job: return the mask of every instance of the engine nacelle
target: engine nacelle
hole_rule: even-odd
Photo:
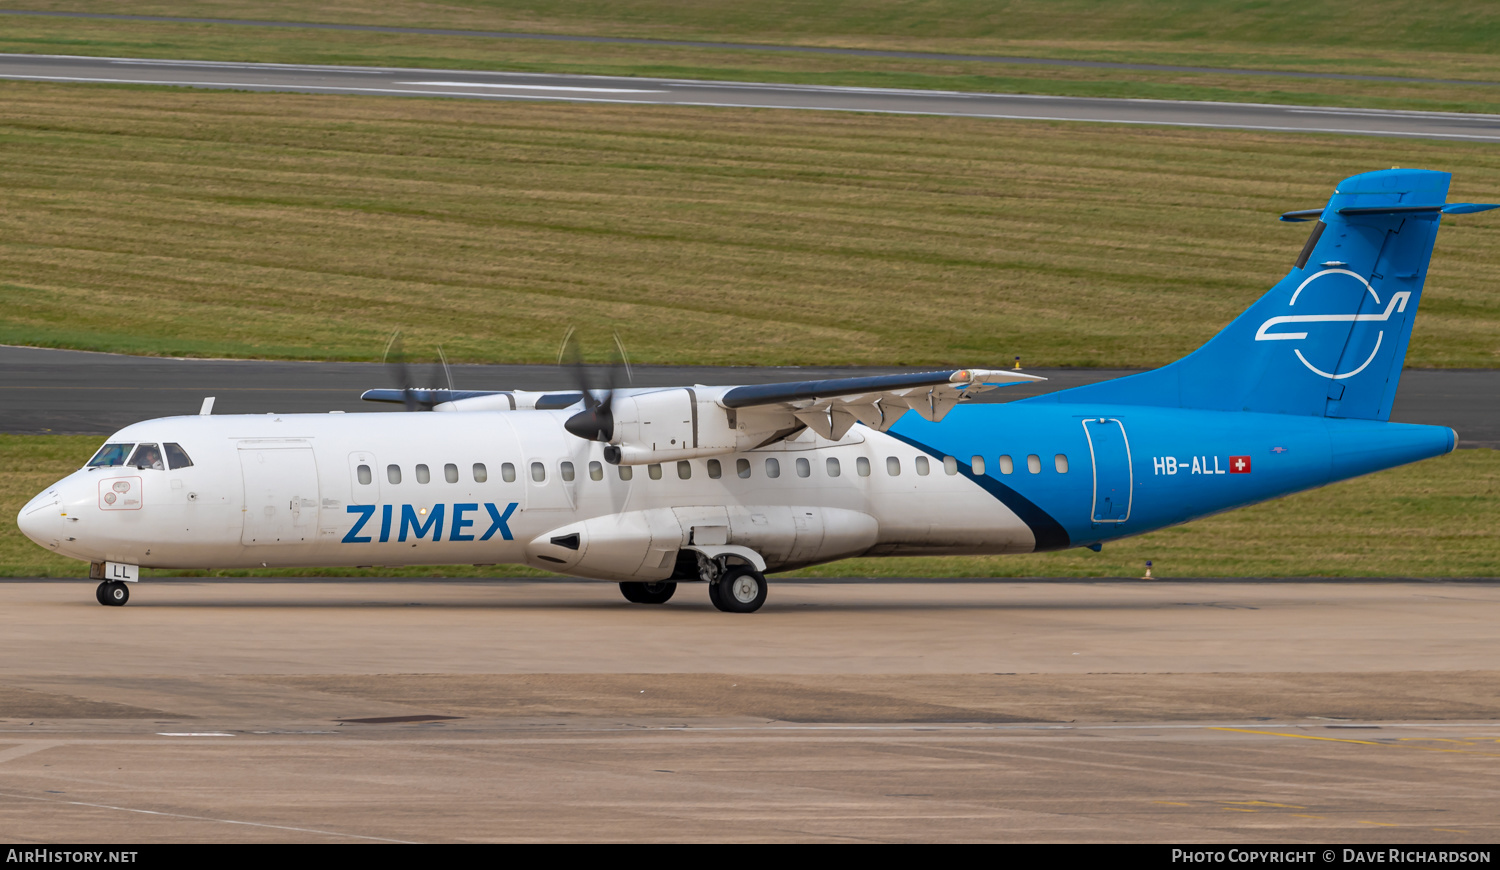
[[[618,449],[618,464],[635,465],[712,456],[733,452],[738,449],[736,433],[729,426],[729,412],[717,404],[717,396],[722,390],[710,388],[713,396],[705,396],[693,388],[679,388],[617,397],[613,402],[614,431],[610,443]]]

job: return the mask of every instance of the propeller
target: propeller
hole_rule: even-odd
[[[597,371],[584,363],[575,328],[570,328],[566,334],[559,352],[558,363],[569,367],[581,393],[584,409],[564,422],[564,429],[581,439],[608,443],[613,438],[615,423],[612,410],[612,405],[622,373],[625,384],[632,378],[628,357],[618,333],[614,333],[611,365],[604,368],[602,378],[596,381]],[[613,464],[618,461],[619,449],[612,446],[605,449],[605,459]]]
[[[433,388],[421,388],[414,386],[410,367],[407,364],[403,348],[400,329],[395,329],[388,341],[382,360],[402,393],[403,403],[406,411],[431,411],[436,404],[446,401],[446,395],[440,398],[434,395],[438,391]],[[449,393],[454,389],[451,370],[440,345],[438,353],[445,382]],[[433,371],[434,380],[437,373]]]

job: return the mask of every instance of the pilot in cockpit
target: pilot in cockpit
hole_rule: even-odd
[[[136,451],[129,464],[137,468],[149,468],[159,470],[164,470],[164,465],[160,451],[155,444],[142,444]]]

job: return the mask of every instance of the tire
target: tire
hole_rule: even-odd
[[[767,597],[767,582],[765,576],[744,566],[728,570],[714,585],[717,594],[712,593],[715,606],[723,612],[738,613],[751,613],[757,611],[764,604]]]
[[[677,583],[663,581],[650,583],[642,582],[623,582],[619,584],[622,593],[627,600],[633,603],[658,605],[663,604],[671,599],[676,590]]]
[[[107,588],[109,585],[108,581],[100,583],[96,589],[96,601],[101,605],[108,606],[109,602],[106,596]]]
[[[123,606],[129,601],[129,590],[125,583],[112,581],[101,585],[101,591],[103,598],[103,603],[109,606]]]
[[[721,611],[726,610],[721,603],[719,595],[719,584],[721,580],[715,580],[708,583],[709,598],[712,605],[717,609]]]

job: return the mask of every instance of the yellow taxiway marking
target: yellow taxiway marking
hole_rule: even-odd
[[[1433,830],[1439,832],[1444,832],[1462,834],[1469,834],[1470,832],[1466,830],[1434,828]]]
[[[1392,823],[1382,823],[1378,822],[1361,820],[1357,823],[1376,826],[1381,826],[1394,827],[1399,825]]]

